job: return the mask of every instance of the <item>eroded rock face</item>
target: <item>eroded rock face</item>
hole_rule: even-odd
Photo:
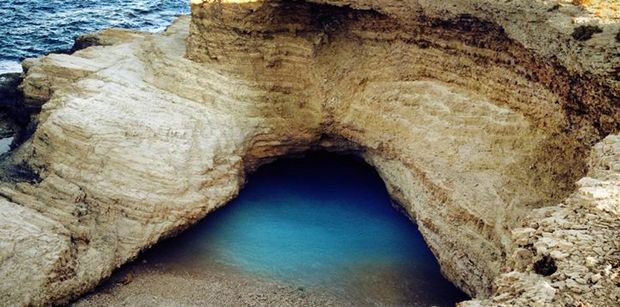
[[[9,157],[14,165],[27,164],[42,180],[1,185],[0,194],[5,198],[0,219],[0,245],[11,247],[0,258],[0,270],[13,274],[0,290],[0,300],[10,305],[63,303],[87,291],[121,265],[163,237],[177,233],[236,196],[247,172],[275,157],[315,149],[355,151],[376,167],[394,198],[415,219],[448,278],[477,299],[463,304],[609,304],[618,300],[620,216],[620,139],[612,134],[620,131],[620,90],[617,75],[619,46],[613,38],[620,29],[617,12],[601,1],[582,8],[562,1],[399,1],[192,1],[192,16],[179,18],[164,34],[152,34],[110,30],[88,38],[99,45],[68,55],[51,55],[24,63],[27,73],[22,85],[28,105],[42,106],[35,135]],[[601,28],[587,40],[573,38],[574,21]]]

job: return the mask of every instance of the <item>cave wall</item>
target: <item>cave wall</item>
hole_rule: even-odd
[[[343,138],[363,147],[368,160],[379,169],[392,194],[418,222],[446,275],[472,296],[488,296],[492,291],[492,280],[501,273],[512,247],[511,230],[532,209],[552,205],[567,196],[574,188],[574,182],[585,174],[587,149],[602,136],[616,129],[617,121],[608,122],[608,117],[618,118],[618,107],[612,103],[617,97],[612,80],[597,90],[587,91],[579,86],[592,86],[593,78],[607,79],[586,71],[587,77],[571,75],[557,58],[546,57],[550,50],[569,50],[557,37],[559,30],[548,30],[530,49],[524,46],[520,19],[510,20],[507,29],[493,22],[499,17],[516,18],[511,11],[480,17],[481,13],[470,8],[451,14],[423,2],[357,2],[250,1],[206,1],[193,6],[187,57],[232,73],[287,98],[267,98],[276,108],[277,118],[284,117],[289,125],[307,125],[297,117],[309,109],[322,111],[321,133]],[[575,104],[588,111],[574,111]],[[265,114],[275,111],[267,108]]]

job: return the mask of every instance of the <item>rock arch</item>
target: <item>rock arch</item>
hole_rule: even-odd
[[[116,267],[165,236],[175,234],[233,198],[242,186],[245,174],[271,158],[318,148],[356,151],[378,170],[392,195],[415,219],[448,278],[478,300],[463,304],[547,304],[587,302],[606,304],[618,297],[614,283],[619,273],[613,238],[618,236],[620,139],[614,135],[620,128],[619,82],[614,76],[620,60],[613,54],[620,48],[612,40],[620,26],[604,2],[582,8],[564,3],[456,1],[451,6],[423,1],[269,1],[192,1],[192,18],[181,17],[161,35],[110,29],[95,35],[98,45],[67,55],[51,55],[23,63],[27,71],[22,87],[29,105],[42,106],[35,135],[11,155],[11,164],[26,164],[41,177],[41,182],[4,183],[0,188],[5,237],[0,243],[12,247],[0,266],[10,281],[0,287],[0,300],[14,304],[64,302],[93,287]],[[566,23],[567,18],[585,18],[601,29],[586,40],[582,29],[576,37]],[[557,274],[537,274],[542,259],[555,265]],[[586,254],[599,247],[603,254]]]

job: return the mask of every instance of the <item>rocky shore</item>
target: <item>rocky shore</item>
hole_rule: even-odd
[[[18,168],[30,176],[7,175],[0,186],[0,299],[6,305],[64,304],[84,294],[151,245],[186,228],[236,196],[247,173],[268,160],[313,149],[354,151],[377,169],[394,199],[414,218],[447,277],[474,298],[462,306],[498,305],[537,306],[573,305],[613,306],[620,298],[620,146],[619,11],[616,5],[607,1],[519,1],[463,0],[443,2],[419,0],[192,1],[192,17],[181,17],[163,33],[153,34],[109,29],[84,40],[91,46],[70,55],[56,54],[24,61],[23,107],[40,111],[27,119],[32,131],[2,162],[5,168]]]

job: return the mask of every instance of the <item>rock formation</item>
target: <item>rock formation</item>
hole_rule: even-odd
[[[180,18],[163,33],[152,34],[110,29],[81,40],[87,48],[70,55],[55,54],[23,62],[26,73],[22,86],[26,106],[42,108],[35,118],[36,130],[2,165],[30,169],[32,175],[9,179],[0,186],[0,276],[0,301],[8,305],[38,305],[67,302],[95,286],[112,271],[164,237],[177,233],[236,196],[247,173],[273,158],[314,149],[355,152],[377,168],[393,198],[413,217],[440,263],[445,276],[474,298],[462,305],[610,305],[620,300],[620,58],[620,7],[612,1],[572,1],[420,0],[192,1],[192,16]]]

